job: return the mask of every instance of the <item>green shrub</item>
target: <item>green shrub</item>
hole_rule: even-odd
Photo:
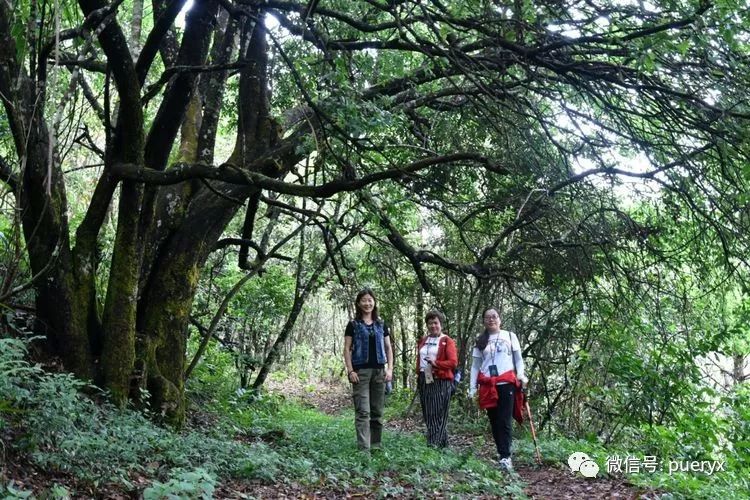
[[[70,500],[71,494],[66,487],[55,484],[48,490],[35,497],[33,492],[15,487],[15,483],[12,481],[5,485],[0,484],[0,495],[4,500],[36,498],[40,500]]]
[[[81,394],[81,390],[96,391],[92,387],[68,374],[48,374],[24,361],[25,347],[22,342],[0,338],[0,401],[5,402],[4,413],[23,415],[23,437],[13,445],[28,453],[36,464],[43,468],[68,472],[93,485],[112,482],[131,487],[129,478],[136,472],[155,476],[166,474],[171,470],[203,470],[210,474],[227,475],[240,474],[247,477],[270,479],[268,472],[252,466],[260,462],[275,463],[282,461],[266,445],[248,445],[230,440],[231,436],[211,437],[200,431],[177,432],[156,425],[141,413],[130,409],[119,409],[107,402],[105,394],[97,392],[103,401],[99,404]],[[272,398],[264,398],[268,407],[273,408]]]
[[[155,482],[143,491],[143,500],[162,500],[166,499],[170,500],[197,499],[205,500],[212,499],[215,488],[215,478],[206,470],[200,468],[193,470],[182,470],[178,469],[173,472],[173,477],[165,483]]]

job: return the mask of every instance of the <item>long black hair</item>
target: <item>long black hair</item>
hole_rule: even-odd
[[[360,290],[357,294],[355,300],[355,318],[361,320],[362,318],[362,312],[360,308],[359,303],[360,299],[366,295],[370,295],[375,303],[372,313],[372,317],[373,321],[380,321],[378,313],[377,299],[372,289],[366,287]]]
[[[489,331],[485,328],[481,334],[477,337],[475,342],[475,346],[480,352],[485,349],[489,341]],[[486,313],[490,310],[495,310],[500,316],[499,309],[493,306],[491,306],[484,309],[482,315],[483,320]]]

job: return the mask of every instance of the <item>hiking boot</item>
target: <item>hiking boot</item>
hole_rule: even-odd
[[[499,467],[507,472],[512,472],[513,470],[512,462],[510,457],[505,457],[507,458],[503,458],[499,459]]]

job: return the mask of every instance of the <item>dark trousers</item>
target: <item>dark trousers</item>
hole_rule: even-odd
[[[512,420],[515,392],[515,387],[511,384],[501,384],[496,386],[499,398],[497,407],[487,409],[487,413],[498,454],[501,459],[510,457],[511,444],[512,438]]]
[[[423,417],[427,432],[427,441],[429,445],[441,448],[446,447],[448,443],[448,434],[447,427],[450,402],[452,391],[452,381],[447,379],[434,379],[433,383],[427,385],[424,373],[420,372],[418,378],[418,386]]]

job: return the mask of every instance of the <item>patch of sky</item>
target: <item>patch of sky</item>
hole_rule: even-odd
[[[614,175],[600,174],[592,175],[588,180],[600,189],[608,189],[625,206],[633,206],[645,200],[659,198],[661,191],[658,183],[650,179],[641,178],[636,176],[656,170],[654,166],[644,152],[626,155],[615,151],[608,151],[601,154],[602,161],[607,166],[633,175]],[[600,169],[601,165],[590,158],[577,156],[572,161],[574,174],[579,174]]]
[[[175,19],[175,24],[179,29],[184,29],[185,24],[185,20],[187,12],[191,9],[194,4],[194,0],[187,0],[181,11],[180,11]],[[273,31],[280,27],[280,23],[274,16],[270,15],[266,15],[264,23],[266,27],[269,31]]]

